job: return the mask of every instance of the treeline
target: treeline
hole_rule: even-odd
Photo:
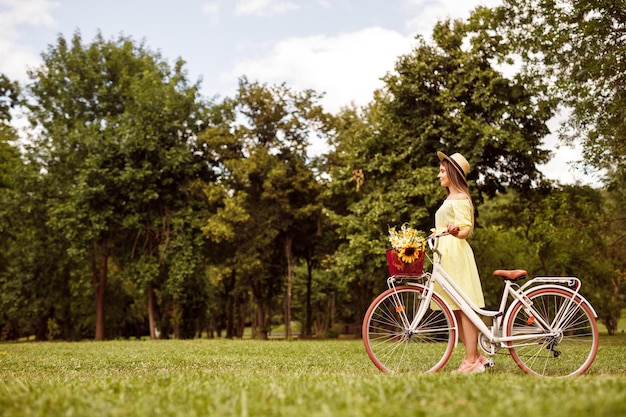
[[[469,177],[477,208],[477,227],[472,239],[488,303],[494,306],[502,284],[489,276],[494,268],[526,268],[534,275],[576,275],[610,333],[615,331],[624,303],[626,244],[624,240],[625,132],[623,128],[626,10],[613,2],[564,2],[563,8],[546,6],[544,1],[510,1],[495,9],[478,8],[467,21],[443,21],[435,27],[431,40],[418,39],[413,52],[399,58],[366,108],[348,107],[333,115],[321,108],[319,92],[253,82],[242,76],[235,97],[205,99],[198,84],[188,80],[182,59],[171,65],[157,53],[125,36],[106,41],[100,34],[86,44],[77,31],[69,40],[62,36],[42,54],[43,65],[30,71],[25,86],[0,76],[0,339],[11,340],[33,336],[38,340],[134,337],[242,337],[249,327],[253,338],[266,339],[279,325],[285,337],[332,337],[347,330],[357,332],[364,312],[372,298],[385,287],[387,227],[404,223],[428,231],[445,192],[436,182],[437,150],[464,153],[473,167]],[[563,185],[545,180],[537,168],[554,154],[541,146],[550,131],[547,124],[563,108],[571,110],[560,131],[562,140],[580,140],[587,168],[604,172],[604,186]],[[24,111],[30,121],[29,138],[20,141],[10,122],[14,110]],[[329,152],[312,158],[309,148],[322,140]],[[508,76],[501,68],[515,60],[520,69]]]

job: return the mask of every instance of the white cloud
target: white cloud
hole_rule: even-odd
[[[342,107],[353,102],[357,105],[365,105],[371,100],[373,91],[383,85],[380,78],[393,69],[398,56],[410,52],[413,41],[396,32],[380,28],[370,28],[332,37],[322,35],[300,38],[290,38],[275,44],[267,56],[258,59],[242,61],[236,64],[229,73],[222,74],[222,80],[231,81],[243,75],[247,76],[250,80],[275,84],[285,83],[293,89],[312,89],[320,93],[325,93],[324,105],[327,111],[336,112]]]
[[[283,14],[292,10],[298,9],[299,7],[296,3],[288,1],[262,0],[241,0],[236,4],[235,11],[235,15],[259,15],[263,16],[279,14]]]
[[[558,181],[564,184],[582,183],[599,186],[601,183],[601,172],[586,173],[580,163],[582,159],[581,145],[579,143],[574,145],[563,145],[554,134],[545,138],[543,148],[551,150],[553,155],[549,162],[538,167],[541,172],[549,179]]]
[[[36,26],[40,25],[47,26],[52,26],[55,22],[50,13],[51,10],[59,6],[59,3],[48,0],[0,0],[0,10],[4,9],[0,14],[1,27],[6,29],[6,25],[13,26],[19,24],[28,24]]]
[[[372,99],[374,90],[384,85],[380,78],[393,69],[396,61],[400,55],[410,53],[414,39],[405,37],[397,32],[380,28],[370,28],[333,37],[321,35],[299,38],[290,38],[275,44],[266,56],[258,59],[239,61],[230,72],[222,74],[221,79],[230,85],[237,78],[244,75],[251,81],[272,84],[285,84],[290,88],[296,90],[312,89],[325,95],[321,103],[327,112],[336,113],[343,107],[352,103],[358,106],[367,105]],[[327,144],[315,139],[308,150],[311,155],[318,155],[328,150]]]
[[[204,4],[203,4],[201,9],[203,13],[207,15],[209,19],[210,24],[215,25],[219,22],[219,15],[220,9],[218,4],[216,3],[206,3]]]
[[[47,0],[0,0],[0,72],[15,80],[23,80],[26,75],[26,68],[40,63],[39,52],[22,42],[20,26],[26,25],[51,27],[56,23],[50,12],[60,4]]]
[[[429,39],[436,20],[447,18],[466,18],[477,5],[495,6],[501,4],[503,0],[405,0],[393,2],[380,2],[380,14],[403,12],[404,25],[398,20],[394,30],[372,27],[337,35],[324,35],[324,30],[334,34],[343,25],[320,20],[318,36],[284,38],[266,47],[257,45],[265,36],[254,36],[265,29],[254,26],[256,19],[247,19],[245,27],[239,27],[225,11],[226,3],[238,17],[255,16],[284,16],[278,36],[287,36],[292,26],[300,24],[295,18],[312,17],[304,13],[284,14],[301,9],[302,0],[201,0],[202,19],[209,19],[205,26],[228,22],[230,28],[235,28],[246,36],[234,36],[231,31],[219,40],[227,54],[215,55],[200,48],[199,71],[210,71],[205,77],[220,81],[212,93],[227,96],[234,94],[238,77],[245,75],[252,81],[274,84],[285,84],[294,90],[311,89],[326,94],[322,103],[328,112],[336,112],[343,106],[353,103],[359,106],[368,104],[373,99],[373,91],[383,85],[379,78],[392,71],[399,55],[410,53],[415,42],[414,36],[417,32]],[[73,0],[74,7],[60,7],[60,3],[67,6],[69,0],[0,0],[0,72],[17,81],[25,81],[26,69],[40,63],[40,37],[50,41],[53,30],[73,30],[77,24],[82,28],[102,23],[103,16],[95,16],[88,7],[80,7],[92,3]],[[551,176],[568,182],[586,177],[578,171],[569,170],[567,162],[578,159],[579,152],[574,149],[563,147],[556,151],[555,159],[543,169]],[[311,0],[320,8],[326,9],[342,5],[354,10],[353,19],[362,19],[360,13],[371,14],[371,8],[361,6],[360,0]],[[145,33],[144,26],[153,19],[135,19],[123,29],[129,32]],[[244,57],[219,74],[220,69],[232,62],[233,54]],[[181,44],[197,42],[198,36],[194,35],[192,39],[180,38]],[[183,30],[167,35],[172,37],[196,32]],[[547,140],[546,147],[554,150],[556,143]],[[72,26],[60,27],[53,17],[58,14],[61,24]],[[107,7],[112,10],[120,7],[117,1]],[[375,20],[366,17],[362,24],[372,24]],[[154,8],[165,8],[163,4],[155,1]],[[323,144],[313,144],[319,150],[323,149]],[[246,55],[253,50],[256,56]],[[209,55],[211,60],[203,61]]]
[[[315,3],[318,5],[323,8],[329,9],[328,8],[332,7],[332,0],[319,0]]]
[[[32,49],[22,46],[16,45],[6,41],[0,40],[0,73],[3,73],[9,77],[9,79],[19,81],[24,81],[27,75],[26,70],[39,64],[40,60],[38,53]]]
[[[558,181],[564,184],[582,183],[600,187],[602,182],[602,177],[605,173],[591,170],[587,173],[581,162],[583,160],[582,151],[582,146],[580,138],[574,140],[574,143],[568,145],[561,142],[558,137],[558,131],[563,123],[571,116],[572,109],[563,108],[559,110],[555,116],[547,122],[548,127],[552,133],[546,136],[543,141],[542,149],[546,149],[552,151],[552,157],[549,162],[538,167],[541,172],[549,179]]]
[[[468,17],[471,11],[480,5],[490,7],[494,7],[502,4],[502,0],[482,0],[478,2],[473,1],[445,0],[408,0],[408,2],[416,8],[419,12],[405,23],[406,30],[410,33],[416,33],[421,35],[428,39],[431,36],[434,25],[439,21],[447,19],[464,19]]]

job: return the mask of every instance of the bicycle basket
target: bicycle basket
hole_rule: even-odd
[[[398,253],[395,249],[388,249],[386,252],[387,262],[390,276],[421,276],[423,273],[425,251],[421,251],[419,258],[411,263],[406,263],[399,258]]]

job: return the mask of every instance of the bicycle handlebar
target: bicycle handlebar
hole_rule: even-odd
[[[450,234],[446,231],[442,231],[444,232],[437,233],[433,233],[427,237],[427,241],[429,246],[432,251],[437,251],[438,242],[440,237]]]
[[[426,239],[429,247],[433,253],[438,255],[438,259],[440,260],[442,256],[442,255],[438,250],[438,245],[440,236],[441,237],[450,234],[446,231],[442,231],[444,232],[437,233],[433,233],[429,236]]]

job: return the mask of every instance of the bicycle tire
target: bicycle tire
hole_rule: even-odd
[[[599,336],[597,324],[593,311],[581,296],[559,287],[548,287],[529,291],[527,297],[532,303],[533,309],[540,315],[544,322],[554,325],[556,321],[563,321],[556,337],[543,336],[547,331],[540,326],[537,317],[531,318],[520,302],[514,303],[510,308],[506,325],[506,336],[529,334],[528,338],[521,341],[508,341],[508,348],[516,364],[525,372],[533,376],[552,377],[568,377],[583,374],[590,367],[596,356],[599,342]]]
[[[429,307],[415,332],[411,333],[402,320],[401,313],[406,313],[406,319],[411,322],[424,299],[425,286],[400,286],[381,293],[370,305],[365,315],[362,327],[362,334],[367,354],[374,364],[383,372],[437,372],[447,363],[455,347],[457,331],[455,318],[448,305],[434,292]],[[401,301],[401,308],[396,305],[394,292]]]

